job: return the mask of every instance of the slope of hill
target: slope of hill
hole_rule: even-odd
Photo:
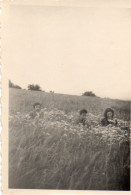
[[[103,112],[106,107],[113,107],[117,118],[128,119],[129,121],[129,102],[108,99],[104,99],[96,97],[85,97],[64,95],[40,92],[15,89],[10,89],[10,96],[9,137],[9,188],[26,189],[60,189],[83,190],[130,190],[130,127],[122,129],[123,124],[127,126],[128,122],[122,120],[118,120],[118,127],[110,126],[102,127],[100,122]],[[37,101],[41,102],[43,106],[44,117],[37,116],[36,118],[31,119],[25,114],[32,109],[32,104]],[[78,111],[83,108],[87,108],[89,112],[87,119],[87,127],[75,121]]]
[[[36,102],[40,102],[44,108],[52,109],[56,108],[60,110],[62,110],[66,113],[73,111],[74,111],[78,112],[79,110],[84,108],[88,110],[88,112],[89,112],[95,115],[99,115],[97,114],[103,115],[104,110],[108,107],[112,107],[114,109],[115,113],[115,117],[120,118],[118,119],[128,120],[129,122],[130,116],[130,101],[116,100],[104,98],[94,97],[81,96],[69,95],[57,94],[53,93],[49,93],[38,91],[33,91],[17,89],[9,89],[9,107],[10,113],[13,113],[20,112],[23,114],[28,112],[32,110],[32,105]]]

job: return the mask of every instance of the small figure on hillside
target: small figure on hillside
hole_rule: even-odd
[[[40,118],[44,117],[44,115],[42,111],[41,110],[41,104],[38,102],[36,102],[33,106],[34,110],[30,112],[28,118],[31,119],[35,119],[36,117]]]
[[[86,121],[87,111],[86,109],[84,109],[80,110],[80,111],[79,115],[80,114],[78,119],[77,122],[77,123],[81,123],[84,127],[86,125]]]
[[[117,126],[117,121],[118,120],[114,119],[114,112],[111,108],[107,108],[104,113],[104,117],[101,121],[101,125],[104,126],[110,125],[110,124],[114,126]]]

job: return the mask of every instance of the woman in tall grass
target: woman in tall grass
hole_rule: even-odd
[[[101,125],[104,126],[110,125],[115,126],[117,126],[117,121],[118,120],[114,119],[114,110],[110,108],[107,108],[104,113],[104,117],[101,121]]]

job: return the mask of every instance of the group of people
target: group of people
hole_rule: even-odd
[[[110,108],[107,108],[104,113],[104,117],[101,121],[101,125],[103,126],[107,126],[109,125],[113,126],[117,126],[118,123],[116,119],[114,119],[114,110]],[[40,117],[40,118],[44,117],[44,113],[42,112],[41,111],[42,106],[40,106],[42,105],[38,102],[34,104],[33,107],[33,111],[30,112],[28,116],[30,120],[31,119],[35,119],[36,117]],[[79,123],[83,125],[84,126],[86,126],[87,113],[88,113],[86,109],[82,109],[81,111],[80,109],[79,117],[77,121]]]
[[[116,119],[114,119],[114,110],[110,108],[107,108],[104,113],[104,118],[102,118],[101,123],[102,126],[106,126],[109,125],[113,126],[117,126],[118,123]],[[79,122],[83,124],[84,127],[86,124],[87,113],[88,113],[86,109],[82,109],[84,110],[80,110],[79,117]]]

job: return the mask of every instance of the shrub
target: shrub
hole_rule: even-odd
[[[41,89],[39,85],[38,84],[34,85],[35,84],[29,84],[28,86],[28,90],[30,90],[41,91]]]
[[[17,85],[13,84],[9,79],[9,88],[12,88],[21,89],[21,87]]]
[[[95,97],[96,95],[91,91],[87,91],[82,94],[84,96],[90,96]]]

